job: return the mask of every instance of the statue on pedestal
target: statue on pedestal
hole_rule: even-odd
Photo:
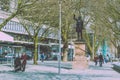
[[[77,38],[78,41],[82,40],[83,39],[82,34],[83,24],[83,22],[80,15],[77,19],[75,16],[75,14],[73,18],[75,21],[76,19],[76,26]],[[81,39],[80,38],[81,36]]]

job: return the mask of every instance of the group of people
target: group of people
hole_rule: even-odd
[[[26,53],[22,53],[21,57],[19,56],[15,58],[14,63],[14,68],[15,72],[19,71],[23,71],[21,72],[25,71],[27,61],[27,57]],[[41,55],[41,61],[43,62],[45,57],[44,56],[44,52],[42,52]]]
[[[14,66],[15,72],[19,71],[23,71],[21,72],[25,71],[26,64],[27,60],[27,56],[24,52],[20,58],[19,56],[15,58],[14,62]]]
[[[96,55],[94,58],[95,65],[97,65],[99,61],[99,66],[102,67],[102,65],[104,62],[105,60],[106,63],[109,62],[109,56],[107,55],[105,59],[102,54],[101,52],[99,56]]]

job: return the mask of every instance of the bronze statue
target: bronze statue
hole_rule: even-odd
[[[83,23],[83,22],[80,15],[77,20],[76,16],[75,18],[75,14],[73,18],[74,18],[75,21],[76,19],[76,30],[78,39],[76,40],[80,41],[80,34],[81,36],[81,41],[83,39],[82,35]]]

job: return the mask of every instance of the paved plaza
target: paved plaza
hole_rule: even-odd
[[[65,64],[66,63],[61,63],[61,74],[59,75],[58,73],[57,62],[53,61],[46,61],[42,63],[43,62],[38,62],[38,65],[32,65],[32,61],[28,61],[26,68],[26,71],[24,72],[14,72],[13,69],[14,71],[13,67],[12,67],[8,64],[0,64],[0,80],[120,80],[120,73],[119,73],[112,69],[112,67],[111,63],[103,64],[103,67],[96,66],[95,67],[93,62],[91,62],[89,64],[89,68],[84,70],[74,70],[69,67],[71,67],[69,62]]]

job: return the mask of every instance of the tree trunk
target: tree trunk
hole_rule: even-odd
[[[65,51],[63,54],[63,62],[67,62],[68,57],[67,53],[69,52]]]
[[[37,65],[38,63],[37,64],[38,56],[38,52],[37,54],[38,50],[38,39],[37,35],[34,39],[34,63],[33,64]]]
[[[67,56],[68,52],[68,43],[66,42],[63,47],[63,61],[66,62],[68,58],[68,54]]]

